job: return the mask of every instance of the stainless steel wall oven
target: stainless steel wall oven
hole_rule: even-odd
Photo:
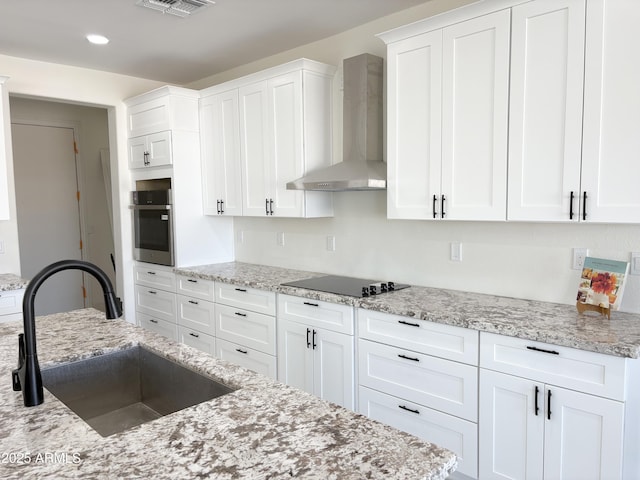
[[[132,192],[133,231],[134,237],[134,258],[140,261],[163,265],[174,266],[173,218],[171,192],[170,190],[158,190],[136,191]]]

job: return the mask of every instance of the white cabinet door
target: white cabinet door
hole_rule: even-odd
[[[588,2],[585,65],[585,82],[582,190],[587,193],[586,208],[586,221],[640,223],[640,190],[637,184],[640,177],[640,163],[637,157],[640,147],[640,96],[637,89],[640,84],[640,65],[635,54],[640,50],[640,3],[633,0],[596,0]]]
[[[238,99],[238,89],[228,91],[201,99],[200,104],[201,152],[202,157],[204,213],[208,215],[242,215],[240,127]]]
[[[299,323],[279,319],[278,324],[278,380],[289,385],[305,391],[309,393],[314,393],[314,355],[311,346],[311,338],[312,332],[311,328]]]
[[[264,216],[269,214],[269,202],[267,185],[268,179],[268,133],[267,82],[258,82],[253,84],[241,87],[239,91],[242,173],[243,215],[248,216]]]
[[[354,337],[326,330],[312,329],[312,348],[314,352],[314,394],[323,399],[352,410],[355,410],[354,397]]]
[[[136,137],[128,139],[130,169],[169,165],[172,163],[171,136],[170,130],[140,137]]]
[[[441,218],[460,220],[506,220],[507,155],[509,72],[510,10],[503,10],[448,27],[443,30],[442,129],[442,177]]]
[[[579,221],[580,178],[582,149],[582,117],[584,68],[585,0],[540,0],[513,7],[512,13],[511,80],[509,133],[509,180],[508,219],[528,221]]]
[[[442,31],[438,30],[406,39],[389,45],[387,55],[387,214],[389,218],[424,219],[434,218],[433,196],[440,196],[441,160],[441,91],[442,69]]]
[[[521,479],[534,480],[543,478],[544,420],[544,385],[533,381],[480,368],[479,421],[479,479]]]
[[[273,202],[270,206],[270,216],[299,217],[304,216],[304,192],[296,190],[286,190],[286,183],[304,175],[302,87],[302,70],[293,72],[270,79],[267,83],[268,103],[268,123],[269,157],[267,162],[268,182],[268,199]]]
[[[622,467],[624,403],[547,385],[545,392],[545,408],[550,409],[545,412],[544,478],[561,480],[595,478],[602,479],[622,478]]]

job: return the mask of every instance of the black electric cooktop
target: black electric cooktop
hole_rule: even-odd
[[[344,276],[327,275],[327,276],[316,277],[284,283],[282,285],[302,288],[336,294],[357,297],[368,297],[406,288],[410,286],[406,284],[398,284],[394,282],[364,279]]]

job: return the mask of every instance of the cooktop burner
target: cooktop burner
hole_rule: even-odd
[[[411,285],[403,284],[399,284],[389,281],[385,282],[381,281],[333,275],[316,277],[284,283],[282,285],[302,288],[336,294],[357,297],[367,297],[402,289],[407,288]]]

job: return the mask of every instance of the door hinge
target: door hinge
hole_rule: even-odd
[[[77,144],[75,140],[74,140],[73,144],[74,148],[74,153],[77,154],[79,153],[77,146]]]
[[[84,249],[83,248],[83,242],[81,238],[79,244],[80,250]]]
[[[76,193],[77,201],[80,201],[80,191],[77,191]]]
[[[82,288],[82,292],[83,298],[87,298],[87,294],[86,289],[83,285],[81,288]]]

